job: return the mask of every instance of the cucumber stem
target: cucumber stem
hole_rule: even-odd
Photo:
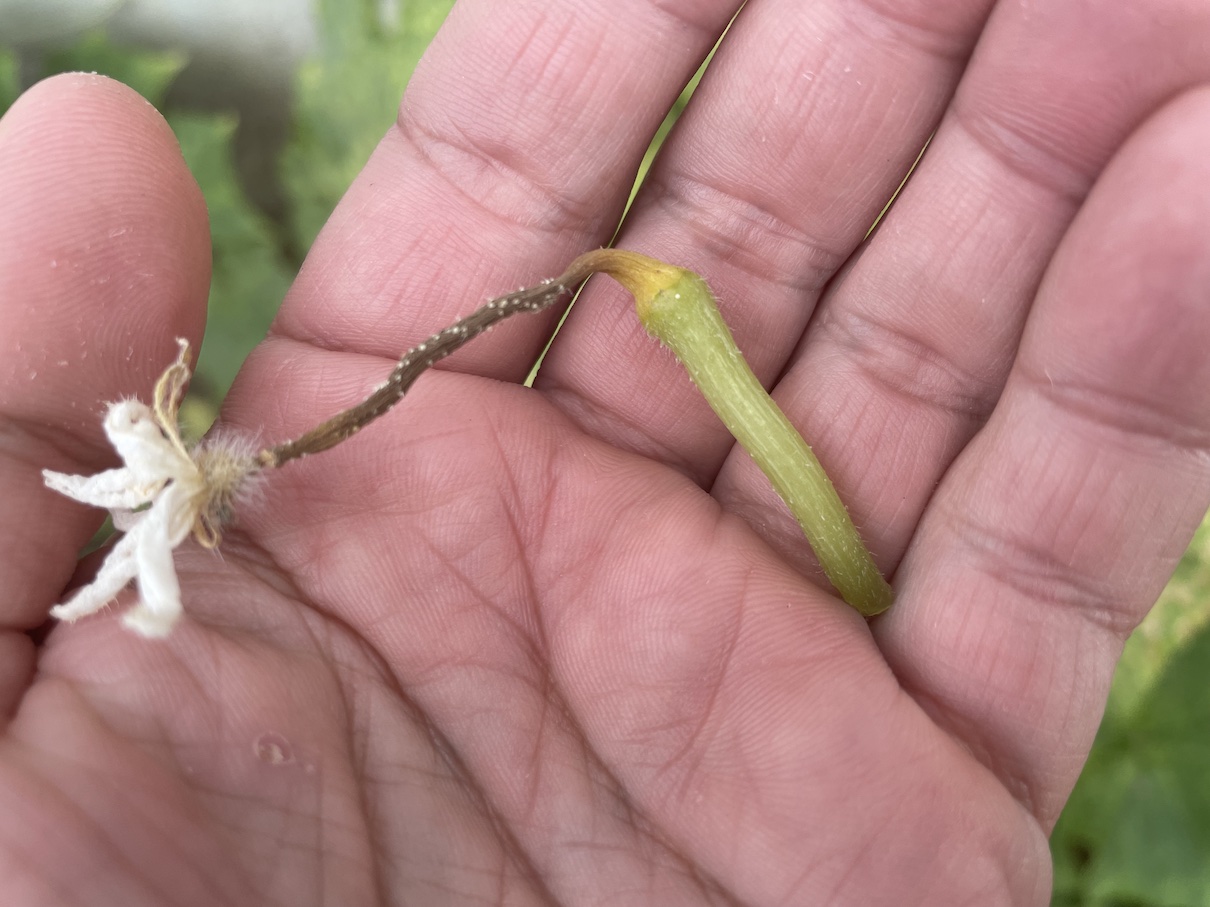
[[[396,406],[420,374],[504,318],[523,311],[538,312],[562,300],[593,273],[606,273],[624,286],[635,299],[638,318],[649,332],[675,353],[715,413],[770,480],[798,522],[829,580],[847,603],[868,617],[888,609],[894,594],[874,564],[836,490],[808,445],[756,378],[736,344],[704,279],[690,271],[626,250],[599,249],[578,256],[558,278],[499,297],[405,353],[386,382],[357,405],[337,415],[295,439],[260,451],[256,461],[261,468],[277,468],[289,461],[338,445]]]
[[[883,612],[892,604],[893,590],[879,572],[830,479],[810,447],[759,382],[737,346],[705,281],[697,274],[627,251],[609,249],[588,253],[576,261],[591,257],[592,270],[609,274],[634,295],[638,317],[649,333],[674,352],[712,409],[765,474],[797,520],[824,571],[844,600],[866,617]]]

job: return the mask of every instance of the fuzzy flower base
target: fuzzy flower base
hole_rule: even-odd
[[[115,527],[124,533],[110,551],[95,579],[49,613],[54,617],[69,622],[103,609],[134,579],[141,599],[122,617],[125,626],[146,637],[166,636],[182,615],[180,588],[173,562],[173,550],[192,533],[204,547],[214,548],[219,542],[219,529],[242,482],[258,468],[255,457],[228,444],[201,444],[190,450],[181,441],[177,421],[180,400],[190,376],[188,343],[179,339],[180,354],[156,384],[153,407],[132,399],[110,404],[103,425],[107,436],[125,465],[88,477],[43,470],[46,486],[85,504],[110,510]]]

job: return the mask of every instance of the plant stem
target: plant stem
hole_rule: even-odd
[[[893,592],[876,567],[837,492],[813,451],[759,382],[739,350],[705,281],[695,273],[622,250],[604,250],[592,254],[594,269],[608,273],[634,294],[638,315],[647,330],[675,353],[710,406],[771,482],[800,525],[827,576],[847,603],[868,617],[882,612],[892,604]]]
[[[840,498],[814,453],[756,378],[735,343],[704,280],[692,272],[625,250],[603,249],[581,254],[559,278],[499,297],[405,353],[386,382],[361,403],[341,413],[294,440],[261,451],[257,458],[260,467],[271,468],[339,444],[394,407],[420,374],[499,321],[515,313],[548,308],[596,272],[606,273],[622,284],[635,298],[638,317],[647,330],[675,353],[713,410],[773,484],[802,528],[827,577],[847,603],[868,617],[888,609],[894,594],[877,569]]]
[[[422,373],[501,320],[520,311],[538,311],[550,306],[589,276],[590,271],[577,275],[573,265],[562,277],[491,300],[469,316],[456,322],[405,353],[384,384],[378,387],[362,403],[340,413],[297,438],[261,451],[256,459],[263,468],[276,468],[291,460],[328,449],[347,439],[391,409]]]

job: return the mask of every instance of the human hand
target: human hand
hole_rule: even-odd
[[[1206,457],[1210,263],[1210,102],[1204,5],[1165,0],[1108,8],[1076,3],[748,4],[639,199],[619,242],[704,273],[752,364],[814,445],[899,594],[895,607],[870,625],[818,587],[802,535],[669,357],[650,344],[614,287],[591,285],[560,334],[534,390],[518,387],[552,326],[550,318],[513,319],[425,376],[398,410],[343,446],[265,476],[216,555],[186,544],[177,553],[187,617],[163,643],[134,638],[111,615],[57,628],[36,648],[28,634],[60,598],[98,515],[42,488],[41,468],[87,473],[112,462],[96,418],[103,401],[146,394],[182,336],[200,339],[209,262],[204,209],[162,121],[128,90],[92,76],[59,77],[32,90],[0,124],[0,269],[4,623],[0,683],[9,720],[0,759],[0,865],[7,897],[20,904],[716,903],[773,904],[1046,904],[1050,869],[1045,838],[1087,754],[1122,639],[1149,607],[1210,499]],[[461,2],[415,77],[399,119],[317,242],[268,339],[252,356],[223,412],[224,423],[273,443],[353,403],[404,349],[496,293],[555,274],[579,251],[608,241],[647,137],[737,4],[697,0],[630,4]],[[868,244],[862,237],[933,129],[938,132],[911,183]]]

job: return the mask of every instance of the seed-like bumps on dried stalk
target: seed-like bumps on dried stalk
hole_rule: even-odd
[[[543,310],[563,299],[595,272],[609,274],[635,297],[637,315],[647,331],[674,352],[713,410],[770,480],[802,528],[826,575],[846,602],[868,617],[889,608],[893,592],[874,564],[836,490],[809,446],[761,385],[742,356],[705,281],[695,273],[625,250],[605,249],[583,254],[555,279],[499,297],[405,353],[388,378],[363,401],[296,438],[252,454],[250,448],[220,436],[187,449],[180,440],[176,422],[180,398],[189,379],[188,345],[182,340],[180,355],[156,384],[153,409],[131,400],[111,405],[104,424],[125,466],[89,478],[44,471],[47,486],[86,503],[112,510],[116,527],[127,532],[114,546],[96,579],[50,613],[68,622],[103,608],[134,578],[139,586],[140,602],[125,615],[124,624],[147,637],[167,635],[181,613],[179,586],[172,565],[172,550],[191,532],[206,548],[218,545],[220,524],[230,519],[241,487],[255,474],[338,445],[390,410],[423,372],[502,319],[517,313]]]

